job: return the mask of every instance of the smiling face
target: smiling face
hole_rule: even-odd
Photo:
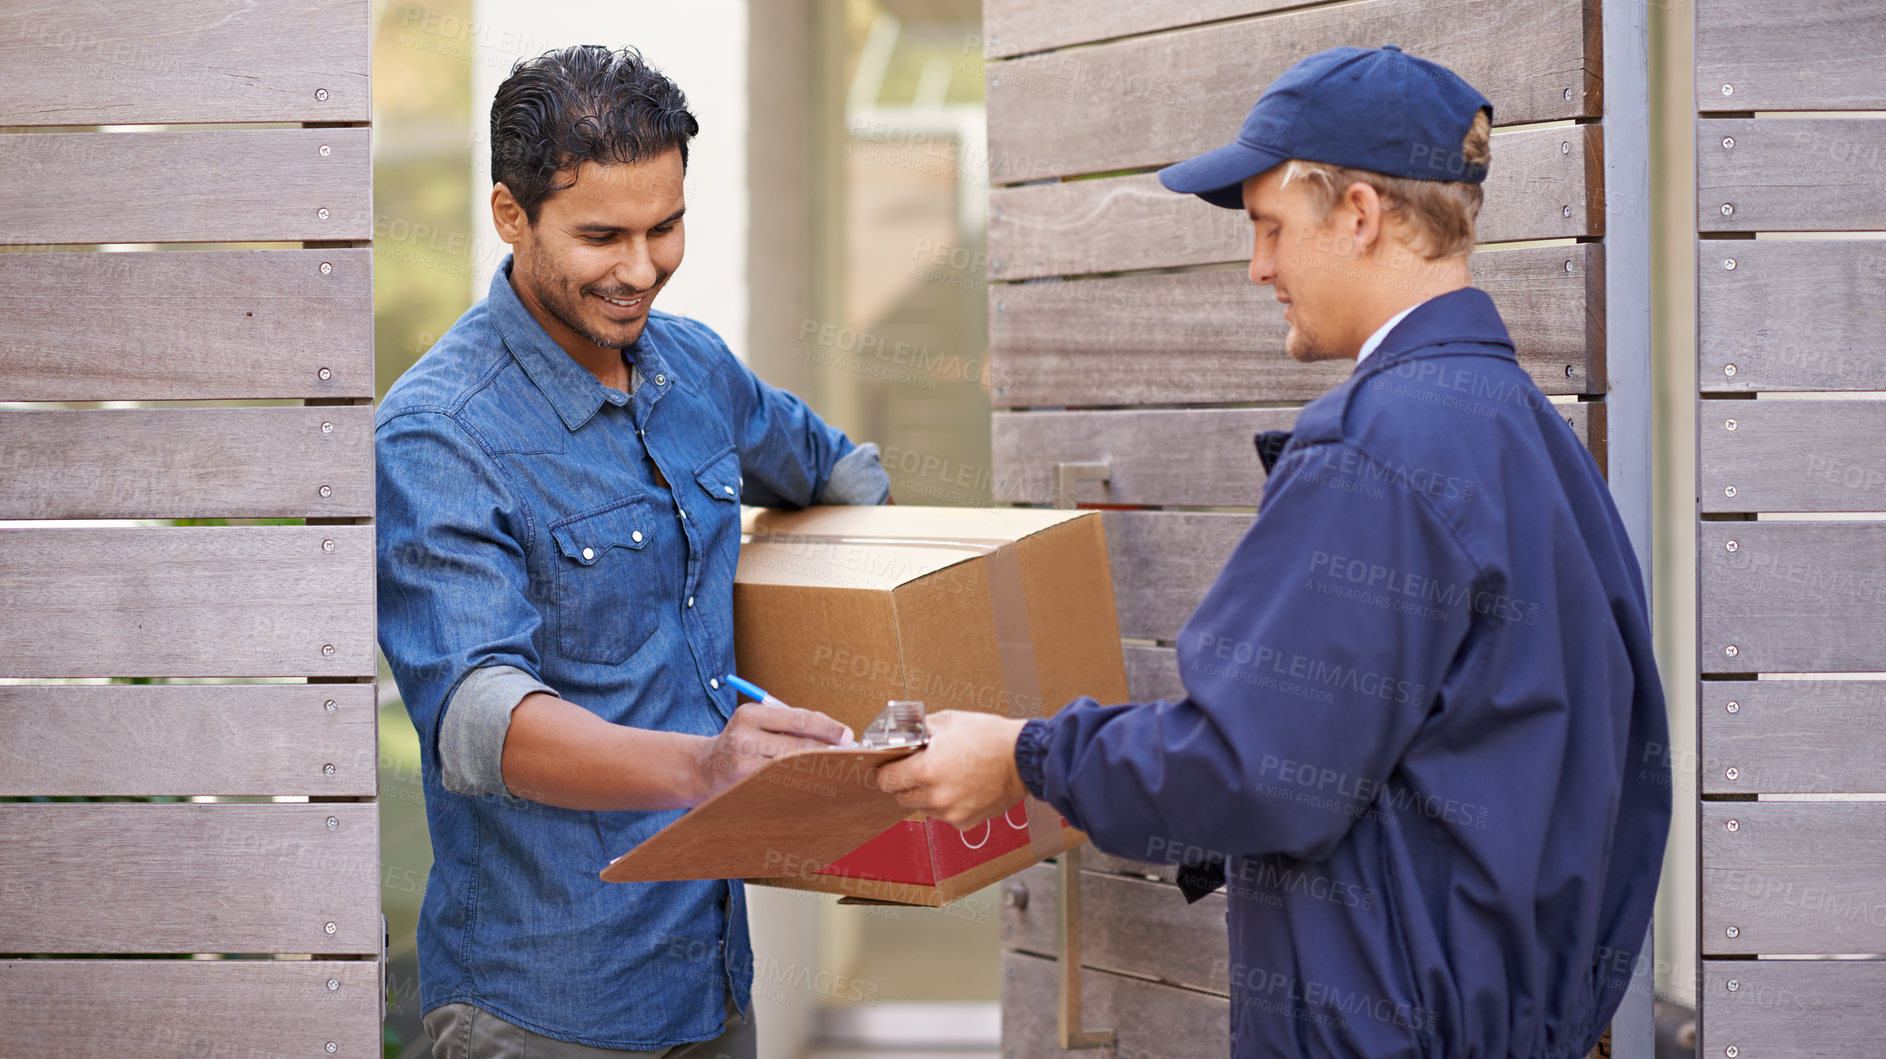
[[[1357,256],[1355,238],[1343,238],[1337,229],[1343,215],[1341,207],[1325,218],[1303,192],[1304,183],[1284,184],[1285,166],[1280,165],[1243,182],[1243,200],[1255,227],[1255,241],[1249,274],[1253,284],[1272,286],[1277,300],[1286,306],[1285,319],[1289,326],[1285,350],[1295,359],[1303,362],[1356,356],[1362,339],[1355,336],[1358,281],[1354,267],[1345,268],[1343,259]]]
[[[532,224],[503,183],[493,188],[493,220],[501,237],[513,246],[512,285],[527,308],[569,354],[595,371],[600,363],[621,358],[609,352],[631,346],[641,337],[652,301],[681,263],[684,251],[683,165],[679,149],[672,149],[643,163],[602,165],[585,161],[574,173],[574,184],[547,197]]]

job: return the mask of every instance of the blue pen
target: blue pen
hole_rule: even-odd
[[[772,705],[786,706],[787,704],[773,696],[768,692],[749,681],[735,674],[729,673],[726,677],[726,681],[742,693],[755,700]]]
[[[726,681],[738,691],[764,704],[783,706],[788,705],[753,683],[730,672],[726,677]],[[842,747],[856,746],[855,737],[850,728],[846,727],[846,739],[838,745]]]

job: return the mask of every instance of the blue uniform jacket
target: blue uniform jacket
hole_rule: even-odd
[[[1229,981],[1233,1056],[1572,1059],[1590,1050],[1622,997],[1650,919],[1671,812],[1666,720],[1640,572],[1599,468],[1522,367],[1490,297],[1470,287],[1429,300],[1409,314],[1345,383],[1303,408],[1291,436],[1259,435],[1259,452],[1275,459],[1257,518],[1177,639],[1184,699],[1109,707],[1085,698],[1025,728],[1016,753],[1024,782],[1114,855],[1192,865],[1187,877],[1223,875],[1229,898]]]

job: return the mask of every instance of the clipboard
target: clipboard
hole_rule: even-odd
[[[612,883],[718,879],[760,879],[814,874],[913,814],[876,785],[880,766],[917,752],[919,745],[893,747],[820,748],[779,756],[707,800],[602,869],[601,878]]]

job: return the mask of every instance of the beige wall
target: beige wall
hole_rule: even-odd
[[[1688,3],[1675,0],[1651,5],[1651,67],[1653,278],[1652,292],[1655,432],[1653,597],[1656,647],[1670,715],[1674,814],[1656,915],[1657,987],[1661,995],[1693,1008],[1697,1004],[1695,978],[1698,969],[1696,808],[1697,800],[1695,505],[1696,460],[1695,131],[1691,15]]]

